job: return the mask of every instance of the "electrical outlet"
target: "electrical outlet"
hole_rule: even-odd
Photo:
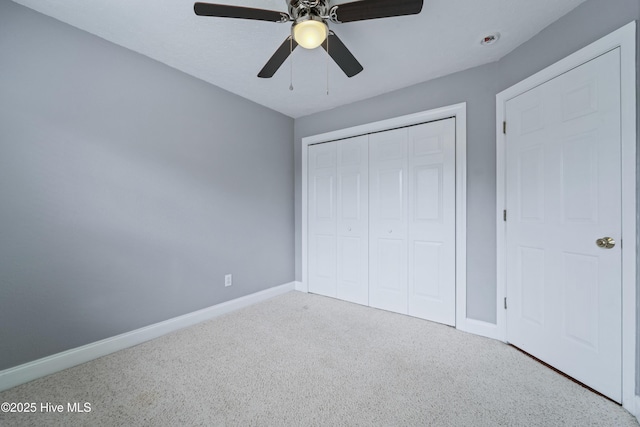
[[[232,285],[232,274],[229,274],[225,275],[225,287],[228,287]]]

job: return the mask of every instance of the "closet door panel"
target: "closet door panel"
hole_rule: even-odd
[[[368,272],[368,136],[360,136],[337,142],[338,165],[337,170],[337,237],[338,241],[337,258],[337,298],[368,306],[368,287],[369,283]]]
[[[309,288],[310,292],[333,297],[337,297],[337,171],[337,151],[335,142],[310,146],[308,153],[309,159],[308,163],[309,167],[308,192],[309,197],[308,212],[308,261]]]
[[[455,118],[315,145],[309,147],[308,264],[310,292],[451,325],[455,325]]]
[[[369,135],[370,176],[370,228],[369,273],[370,293],[369,304],[374,307],[406,314],[408,309],[407,300],[407,136],[407,129],[399,129]]]
[[[408,314],[449,325],[455,325],[455,119],[448,119],[415,126],[408,129],[408,257]]]

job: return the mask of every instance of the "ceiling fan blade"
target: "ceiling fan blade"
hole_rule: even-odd
[[[332,7],[332,13],[335,9],[335,22],[341,23],[389,17],[417,14],[422,10],[423,0],[361,0],[357,1],[338,5]]]
[[[322,45],[322,46],[336,63],[348,77],[352,77],[364,70],[362,66],[337,36],[331,31],[327,39]]]
[[[264,78],[271,78],[289,56],[291,51],[293,51],[299,44],[289,36],[281,45],[272,56],[259,73],[257,77]]]
[[[197,2],[194,5],[195,14],[201,16],[207,16],[233,18],[247,19],[256,20],[276,22],[287,22],[289,19],[289,15],[283,12],[260,9],[244,7],[204,3]]]

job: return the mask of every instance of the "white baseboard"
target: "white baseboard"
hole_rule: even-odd
[[[628,410],[631,414],[635,416],[638,421],[640,422],[640,396],[634,395],[634,399],[632,404],[631,405],[627,405],[623,403],[623,407]]]
[[[285,284],[193,312],[96,342],[72,349],[4,370],[0,372],[0,391],[2,391],[33,380],[89,361],[150,340],[180,329],[226,314],[292,291],[296,288],[296,281]]]
[[[295,290],[298,291],[307,293],[308,291],[307,287],[306,286],[303,282],[299,281],[296,281],[295,284]]]

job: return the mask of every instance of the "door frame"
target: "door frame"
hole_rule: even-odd
[[[466,194],[466,102],[361,125],[302,138],[302,169],[301,173],[302,183],[301,237],[302,267],[302,282],[296,283],[296,291],[308,292],[308,182],[308,149],[309,145],[327,142],[409,126],[449,118],[455,118],[456,148],[455,164],[456,188],[456,237],[455,241],[456,249],[456,328],[466,331],[468,323],[466,311]]]
[[[496,157],[497,213],[496,217],[497,243],[497,304],[498,308],[496,330],[497,338],[507,342],[507,320],[504,299],[507,295],[506,270],[506,224],[503,218],[503,211],[506,207],[506,138],[503,132],[507,101],[597,57],[614,49],[620,48],[621,62],[621,140],[622,157],[621,161],[622,183],[622,240],[627,245],[622,252],[622,406],[637,416],[640,405],[640,399],[635,397],[636,377],[636,278],[638,245],[637,241],[636,204],[637,177],[636,138],[636,23],[634,21],[496,95]]]

